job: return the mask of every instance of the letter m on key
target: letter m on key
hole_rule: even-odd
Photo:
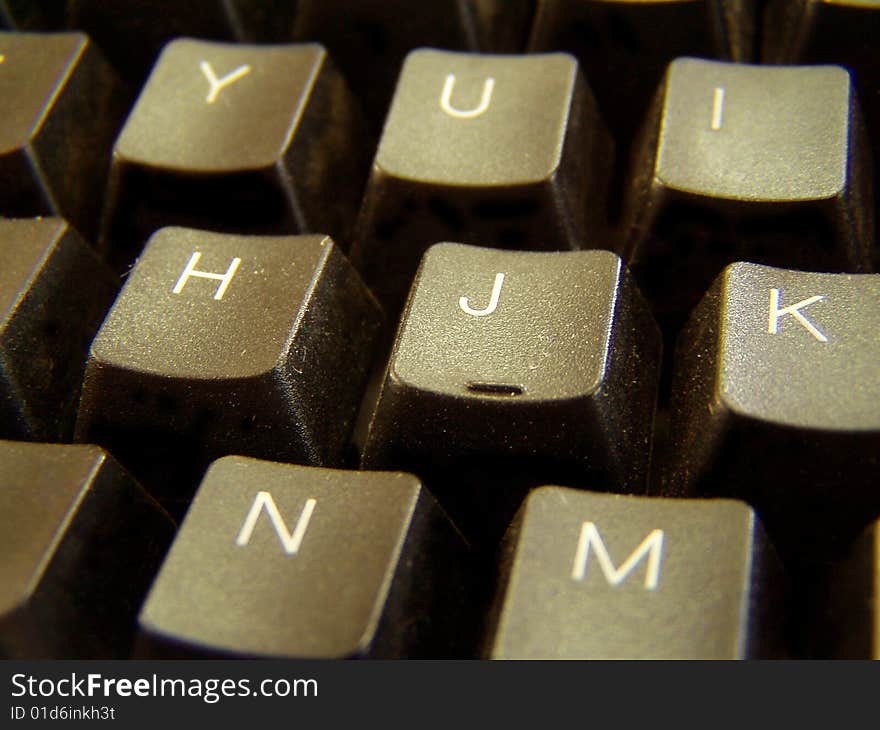
[[[664,540],[664,531],[656,528],[649,533],[618,568],[614,564],[594,522],[583,522],[571,574],[572,579],[581,581],[586,578],[590,556],[595,554],[595,560],[599,565],[606,580],[611,586],[616,587],[623,583],[640,562],[646,561],[644,587],[649,590],[654,590],[658,587]]]

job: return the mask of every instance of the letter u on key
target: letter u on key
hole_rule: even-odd
[[[446,77],[440,99],[440,105],[444,112],[451,116],[456,118],[469,119],[477,117],[486,112],[489,108],[494,87],[495,81],[493,77],[489,77],[485,79],[480,100],[478,106],[468,109],[460,109],[453,106],[451,102],[451,98],[455,84],[456,79],[454,74],[448,74]]]

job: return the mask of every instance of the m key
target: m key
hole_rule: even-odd
[[[155,493],[182,498],[193,491],[199,475],[211,460],[231,452],[319,465],[338,465],[342,461],[380,325],[379,308],[348,262],[329,238],[322,236],[259,237],[222,234],[168,227],[154,235],[92,343],[76,427],[76,440],[101,443],[119,457]]]
[[[736,496],[754,505],[785,558],[824,558],[845,545],[867,521],[880,514],[880,464],[877,457],[880,446],[880,379],[876,363],[880,362],[880,341],[875,337],[880,319],[880,276],[809,273],[739,262],[725,269],[694,313],[680,338],[672,386],[670,451],[661,472],[663,493]]]
[[[461,622],[469,596],[463,570],[466,546],[416,477],[402,473],[354,472],[273,463],[240,457],[225,457],[211,465],[141,611],[138,655],[152,657],[173,655],[311,658],[453,656],[473,647],[463,645],[463,638],[473,639],[473,621]]]
[[[532,491],[506,536],[497,606],[487,645],[487,656],[498,659],[739,659],[781,655],[783,642],[783,605],[779,598],[779,568],[772,548],[752,510],[744,503],[731,500],[681,500],[609,495],[549,486]]]

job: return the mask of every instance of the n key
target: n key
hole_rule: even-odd
[[[723,63],[684,58],[672,62],[658,96],[654,114],[643,134],[647,152],[633,170],[626,223],[628,237],[623,254],[660,316],[676,326],[695,305],[724,266],[738,260],[820,271],[870,271],[874,231],[872,206],[870,155],[849,74],[841,67],[770,67]]]
[[[322,47],[315,45],[250,46],[180,40],[166,46],[114,146],[101,243],[112,263],[124,269],[153,231],[168,224],[221,231],[262,234],[323,232],[347,247],[369,161],[358,112]]]
[[[167,227],[154,235],[92,343],[76,427],[76,440],[101,443],[119,457],[146,485],[165,497],[185,498],[210,460],[231,452],[319,465],[337,465],[343,456],[380,324],[379,308],[348,262],[329,238],[323,236],[249,237]]]
[[[228,456],[211,465],[142,609],[137,654],[153,658],[171,655],[308,658],[389,658],[407,656],[450,657],[472,648],[463,639],[473,640],[465,612],[469,596],[465,576],[466,546],[418,480],[409,474],[352,472],[281,464]]]
[[[779,567],[773,550],[752,510],[744,503],[731,500],[681,500],[607,495],[550,486],[532,491],[508,532],[501,571],[496,618],[489,635],[488,656],[497,659],[741,659],[780,656],[783,651],[783,617]]]
[[[364,446],[363,463],[367,468],[396,468],[420,474],[470,538],[489,541],[499,538],[528,486],[538,486],[549,474],[578,486],[588,480],[613,490],[639,492],[646,488],[660,352],[659,332],[619,257],[608,251],[546,252],[511,252],[454,244],[437,244],[427,251],[410,296]]]
[[[364,198],[352,260],[389,312],[399,311],[422,254],[433,242],[450,241],[512,249],[570,250],[588,247],[601,248],[605,241],[605,182],[613,154],[611,142],[597,115],[593,100],[573,58],[563,54],[524,56],[494,56],[421,50],[409,54],[395,93]]]
[[[664,493],[733,496],[754,504],[785,558],[808,559],[829,557],[880,511],[880,463],[876,457],[880,448],[880,375],[880,342],[875,335],[880,324],[880,276],[808,273],[738,262],[725,270],[693,314],[680,339],[673,381],[671,443],[662,479]]]

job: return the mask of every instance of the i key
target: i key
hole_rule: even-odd
[[[49,34],[0,32],[0,96],[4,101],[4,112],[0,120],[0,208],[5,216],[24,217],[51,215],[63,217],[90,240],[96,236],[110,149],[124,117],[126,103],[115,74],[86,36],[80,33],[57,33]]]
[[[0,657],[14,659],[63,659],[128,658],[136,622],[136,614],[173,534],[174,525],[169,517],[147,493],[125,473],[111,457],[96,446],[43,444],[0,441],[0,554]]]
[[[487,657],[497,659],[744,659],[784,655],[782,575],[772,547],[752,509],[735,500],[677,500],[601,494],[550,486],[531,491],[510,529],[505,542],[497,606],[487,643]]]
[[[642,149],[631,175],[624,256],[662,322],[674,330],[725,265],[740,260],[816,271],[870,271],[873,230],[871,163],[858,106],[847,71],[839,67],[773,67],[678,59],[670,65],[651,120],[645,128]]]
[[[577,57],[596,96],[605,119],[616,139],[625,147],[641,125],[651,98],[669,63],[678,56],[693,56],[748,61],[752,59],[755,25],[754,0],[574,0],[537,0],[529,47],[530,51],[569,51]]]
[[[76,427],[76,440],[106,445],[149,488],[164,499],[189,497],[208,462],[228,452],[320,465],[341,463],[380,325],[379,308],[349,263],[329,238],[323,236],[249,237],[167,227],[153,236],[92,343]]]
[[[64,220],[54,218],[37,219],[0,219],[0,438],[52,441],[68,441],[72,437],[78,399],[89,346],[116,294],[118,282],[97,255]]]
[[[324,232],[347,247],[369,165],[369,147],[362,134],[361,121],[340,76],[335,72],[322,46],[314,45],[251,46],[181,40],[170,43],[164,50],[114,146],[101,244],[114,264],[122,269],[134,258],[151,232],[167,224],[230,232],[269,234]]]
[[[141,612],[137,657],[222,656],[338,659],[342,658],[451,657],[473,648],[475,622],[467,617],[466,546],[417,478],[403,473],[356,472],[287,465],[240,457],[226,457],[215,462],[205,476]]]
[[[435,245],[426,253],[407,304],[366,439],[362,464],[368,468],[395,468],[418,473],[469,537],[489,542],[500,537],[528,486],[542,484],[549,475],[575,486],[591,482],[618,491],[643,491],[646,486],[660,351],[659,333],[633,282],[617,256],[607,251],[557,252],[510,252],[448,243]]]
[[[694,313],[680,339],[673,382],[670,450],[662,475],[663,493],[736,496],[755,506],[784,557],[804,561],[830,557],[880,512],[880,463],[876,457],[880,448],[880,377],[877,370],[880,348],[876,333],[880,320],[880,276],[808,273],[738,262],[725,270]]]
[[[611,142],[597,115],[592,96],[571,56],[560,54],[525,56],[494,56],[422,50],[409,55],[403,69],[375,159],[361,212],[352,261],[390,313],[400,309],[421,256],[429,245],[444,240],[506,248],[575,249],[605,245],[605,184],[613,155]]]
[[[378,125],[384,119],[404,57],[411,50],[425,46],[476,52],[516,53],[521,51],[531,13],[529,0],[464,0],[452,3],[423,3],[416,9],[410,0],[360,0],[356,3],[334,0],[298,0],[293,39],[301,41],[317,41],[326,45],[331,56],[338,64],[373,123]]]

